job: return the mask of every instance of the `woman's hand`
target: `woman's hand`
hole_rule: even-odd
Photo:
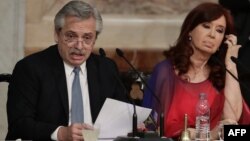
[[[144,123],[141,123],[137,125],[137,129],[139,132],[143,132],[147,131],[147,129]]]
[[[223,115],[224,117],[229,119],[233,119],[237,121],[239,120],[242,113],[242,99],[240,87],[239,82],[233,77],[228,73],[226,73],[225,84],[224,92],[225,98],[224,106],[223,111]],[[238,57],[238,52],[241,45],[237,45],[237,38],[235,35],[231,34],[225,36],[226,40],[225,43],[226,43],[228,47],[226,55],[225,62],[226,67],[234,76],[238,78],[238,74],[236,65],[231,59],[232,56],[236,58]]]
[[[227,44],[228,47],[226,56],[225,61],[226,66],[228,70],[231,70],[232,66],[232,65],[236,65],[232,62],[231,58],[232,56],[236,58],[238,57],[238,53],[239,49],[241,46],[242,45],[237,45],[237,37],[235,35],[231,34],[225,36],[226,39],[224,43]]]

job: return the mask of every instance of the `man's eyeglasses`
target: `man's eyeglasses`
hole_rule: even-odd
[[[80,40],[78,36],[76,33],[72,32],[67,32],[69,33],[62,34],[63,36],[64,41],[70,45],[73,45],[79,42],[81,42],[81,43],[86,45],[90,45],[94,42],[95,38],[95,36],[91,33],[87,33],[82,36]]]

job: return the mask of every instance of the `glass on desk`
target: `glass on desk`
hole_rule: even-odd
[[[95,125],[93,129],[83,129],[82,133],[83,135],[84,140],[87,141],[97,141],[100,133],[100,125]]]
[[[219,123],[218,128],[218,133],[219,141],[224,141],[224,124],[223,123]]]

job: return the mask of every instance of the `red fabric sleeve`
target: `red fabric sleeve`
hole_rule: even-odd
[[[250,110],[246,102],[243,100],[243,105],[242,114],[238,122],[240,124],[250,124]]]

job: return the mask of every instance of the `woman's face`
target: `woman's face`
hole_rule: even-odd
[[[196,26],[189,34],[192,38],[190,42],[191,45],[194,50],[194,53],[201,53],[209,56],[213,54],[217,51],[223,40],[226,28],[226,21],[224,16],[222,16],[214,21],[202,23]]]

